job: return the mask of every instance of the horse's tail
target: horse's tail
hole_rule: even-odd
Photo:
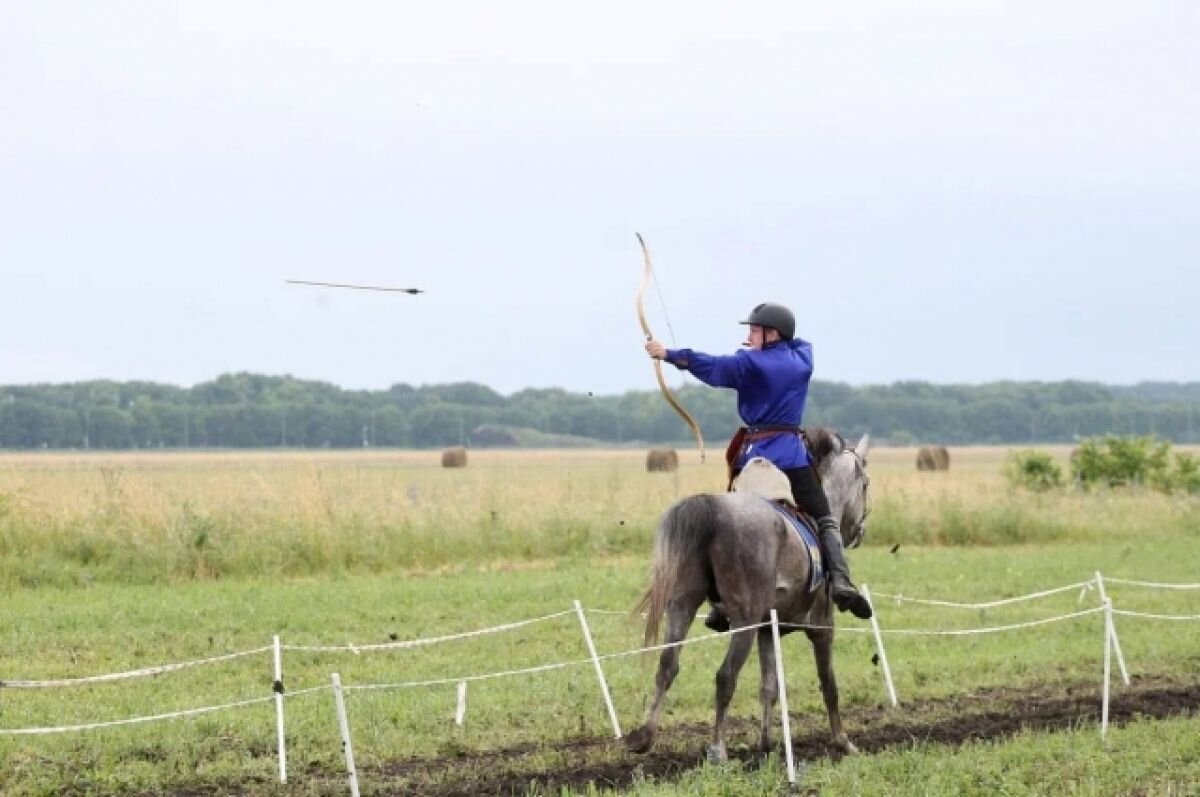
[[[648,646],[656,643],[662,618],[675,587],[682,564],[706,555],[706,549],[716,530],[717,503],[713,495],[696,495],[680,501],[667,511],[660,522],[653,552],[649,585],[633,611],[646,613],[645,641]]]

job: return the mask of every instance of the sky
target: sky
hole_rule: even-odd
[[[731,354],[745,338],[738,321],[763,300],[788,304],[815,350],[816,378],[860,385],[910,380],[968,384],[1001,380],[1196,381],[1200,334],[1200,4],[1182,0],[1055,2],[576,2],[116,2],[0,3],[0,384],[140,379],[188,386],[236,371],[295,376],[357,389],[476,380],[506,394],[531,386],[608,394],[655,387],[633,303],[643,271],[638,231],[650,246],[657,280],[645,297],[651,328],[667,345]],[[290,286],[288,279],[421,288],[415,296]]]

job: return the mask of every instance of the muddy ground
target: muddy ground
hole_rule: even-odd
[[[559,794],[564,786],[583,791],[589,783],[608,788],[628,787],[638,779],[672,780],[684,771],[700,766],[710,732],[709,725],[674,726],[666,721],[655,752],[640,756],[626,753],[614,739],[578,739],[555,746],[564,764],[551,768],[526,768],[521,762],[535,755],[544,760],[547,748],[514,748],[479,754],[464,753],[451,758],[399,761],[360,773],[360,779],[378,788],[389,783],[399,793],[410,790],[433,797],[528,794],[534,784],[545,794]],[[971,740],[999,740],[1023,730],[1058,731],[1099,723],[1101,706],[1097,685],[1080,686],[1054,691],[1039,689],[1008,689],[984,691],[951,698],[907,703],[890,712],[882,706],[845,710],[844,721],[862,755],[924,742],[959,745]],[[1118,725],[1139,717],[1161,718],[1200,714],[1200,684],[1185,684],[1161,680],[1135,679],[1130,688],[1114,690],[1110,703],[1109,722]],[[838,757],[829,744],[826,726],[798,716],[793,719],[793,750],[797,762]],[[736,718],[731,729],[731,757],[750,762],[758,757],[746,747],[757,737],[757,723],[751,718]]]

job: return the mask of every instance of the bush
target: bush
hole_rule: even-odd
[[[1072,475],[1082,486],[1105,485],[1112,487],[1127,485],[1147,485],[1164,492],[1177,492],[1200,493],[1200,461],[1190,454],[1171,452],[1169,443],[1150,436],[1134,437],[1109,436],[1085,440],[1071,455]]]
[[[1107,436],[1100,438],[1087,439],[1071,455],[1072,475],[1084,486],[1100,485],[1115,486],[1147,484],[1161,479],[1168,466],[1169,444],[1150,436],[1132,437]]]
[[[1186,453],[1177,453],[1176,458],[1176,467],[1173,477],[1176,483],[1176,489],[1182,489],[1192,494],[1200,493],[1200,462],[1193,455]]]
[[[1175,468],[1169,470],[1165,469],[1152,479],[1153,486],[1165,492],[1183,492],[1193,494],[1200,494],[1200,461],[1190,454],[1186,453],[1174,453]]]
[[[1006,474],[1009,484],[1014,487],[1037,491],[1043,491],[1062,486],[1063,482],[1062,469],[1049,453],[1035,450],[1012,452],[1006,464]]]

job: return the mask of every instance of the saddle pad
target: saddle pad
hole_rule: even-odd
[[[773,509],[781,515],[795,531],[807,552],[811,566],[807,592],[813,592],[825,582],[825,571],[819,542],[811,520],[807,515],[799,515],[788,506],[774,501],[766,501]]]

